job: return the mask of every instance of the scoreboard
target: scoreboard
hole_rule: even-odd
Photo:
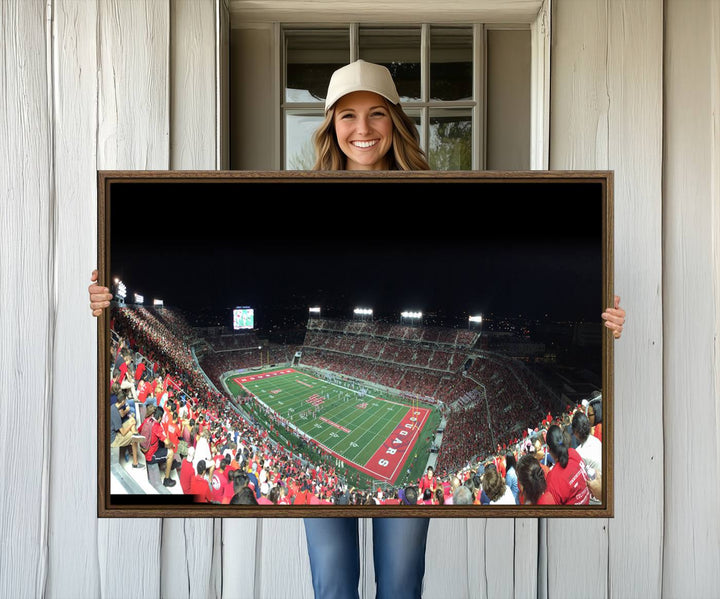
[[[247,307],[238,307],[233,310],[233,329],[237,330],[254,329],[254,312],[253,308]]]

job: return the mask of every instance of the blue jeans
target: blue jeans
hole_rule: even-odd
[[[373,518],[373,553],[377,599],[420,599],[425,568],[425,555],[429,518]],[[330,518],[306,518],[304,522],[312,575],[312,581],[315,599],[359,599],[358,589],[360,569],[358,518]]]

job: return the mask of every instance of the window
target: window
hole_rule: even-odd
[[[517,40],[506,37],[502,28],[494,29],[491,36],[483,25],[425,25],[400,26],[351,25],[327,27],[287,27],[281,31],[282,49],[282,168],[289,170],[307,170],[312,168],[314,157],[311,136],[323,118],[325,93],[332,71],[358,58],[388,66],[395,80],[403,108],[415,121],[431,167],[435,170],[465,170],[486,168],[489,163],[507,169],[529,168],[530,73],[530,32],[528,28],[513,28],[510,33],[524,35],[518,51],[508,51],[509,46],[517,47]],[[512,157],[507,160],[497,155],[493,161],[488,159],[486,123],[488,106],[503,106],[485,92],[492,82],[487,80],[489,72],[495,73],[503,96],[512,95],[516,112],[527,113],[519,115],[498,108],[492,131],[500,129],[506,132],[498,141],[498,149],[511,147]],[[499,65],[492,69],[488,68],[488,55],[494,58],[490,66]],[[508,78],[508,69],[515,72]]]
[[[547,153],[549,36],[539,22],[504,25],[463,24],[363,25],[300,23],[282,26],[279,20],[272,22],[236,23],[230,34],[228,116],[229,168],[239,170],[312,169],[314,158],[311,137],[323,117],[324,97],[332,71],[358,58],[385,64],[393,72],[405,111],[415,120],[431,166],[438,170],[523,170],[542,167]]]

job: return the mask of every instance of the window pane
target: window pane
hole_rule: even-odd
[[[459,28],[438,28],[432,27],[430,38],[430,99],[434,101],[446,101],[473,100],[473,42],[472,29],[467,27]]]
[[[430,112],[430,136],[428,156],[430,167],[434,170],[472,170],[472,121],[471,112],[467,109],[437,109]]]
[[[334,30],[285,31],[286,63],[286,86],[284,97],[286,102],[307,102],[324,101],[331,75],[338,68],[348,63],[350,59],[349,29],[332,29]]]
[[[530,130],[531,42],[531,33],[526,30],[490,30],[487,39],[487,101],[486,168],[490,170],[524,170],[529,168],[531,143]]]
[[[367,61],[384,65],[389,69],[392,75],[402,102],[421,100],[421,30],[418,26],[409,28],[378,29],[370,28],[359,28],[359,58]]]
[[[285,123],[285,161],[284,170],[311,170],[314,164],[315,158],[312,136],[314,132],[323,120],[323,115],[318,113],[293,111],[286,114]]]
[[[421,116],[419,110],[410,108],[411,109],[403,108],[406,113],[415,124],[420,140],[420,145],[423,149],[425,146],[425,142],[423,132],[421,125]]]

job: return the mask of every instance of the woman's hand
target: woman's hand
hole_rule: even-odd
[[[98,278],[98,272],[97,269],[92,271],[91,280],[93,283],[88,287],[90,302],[90,306],[92,311],[92,315],[96,317],[101,315],[104,309],[108,307],[113,297],[108,288],[101,286],[96,283]]]
[[[620,296],[614,296],[614,308],[608,308],[603,312],[602,317],[605,321],[604,325],[612,331],[615,339],[619,339],[622,333],[626,314],[624,309],[620,308]]]

